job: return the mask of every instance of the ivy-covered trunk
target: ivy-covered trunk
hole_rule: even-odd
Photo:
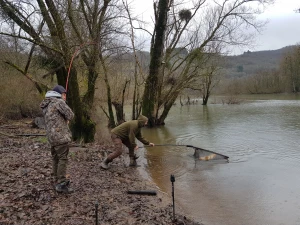
[[[143,115],[147,116],[149,120],[148,124],[151,128],[156,125],[157,114],[156,113],[157,109],[158,97],[159,89],[158,91],[159,82],[160,70],[162,63],[164,48],[164,38],[166,29],[168,10],[169,0],[159,0],[158,7],[157,11],[155,12],[157,15],[157,20],[155,26],[155,32],[150,52],[150,60],[149,75],[147,78],[144,92],[142,110]]]
[[[73,120],[71,122],[70,126],[72,134],[73,141],[79,141],[83,140],[85,144],[94,141],[95,129],[95,123],[91,120],[90,115],[90,109],[86,103],[82,101],[80,97],[78,84],[77,77],[77,72],[75,68],[71,68],[69,76],[69,80],[67,92],[67,103],[72,109],[75,115]],[[67,77],[66,69],[63,67],[59,73],[60,76]],[[59,84],[65,86],[65,81],[60,77],[58,80]],[[59,83],[62,81],[64,83]]]

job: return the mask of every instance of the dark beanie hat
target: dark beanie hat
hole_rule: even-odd
[[[56,85],[53,89],[53,91],[60,93],[58,94],[66,93],[66,91],[64,87],[60,85]]]

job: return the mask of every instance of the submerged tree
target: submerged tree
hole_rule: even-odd
[[[171,0],[159,0],[158,3],[154,3],[155,15],[155,28],[153,36],[152,36],[150,53],[151,59],[150,57],[149,75],[146,81],[143,98],[142,113],[148,117],[150,126],[154,126],[156,122],[157,116],[154,114],[157,110],[157,106],[159,91],[158,87],[159,85],[159,75],[161,74],[161,70],[163,62],[164,43],[167,26],[167,20],[168,12],[170,9]]]
[[[143,114],[150,118],[150,125],[153,126],[163,124],[172,106],[183,89],[191,87],[197,82],[204,81],[202,88],[205,83],[209,85],[212,80],[203,78],[212,78],[214,69],[207,63],[209,56],[218,54],[226,47],[234,45],[248,45],[254,37],[253,33],[245,32],[251,30],[258,31],[263,27],[264,23],[256,20],[255,16],[261,12],[258,7],[274,2],[271,0],[256,0],[252,1],[244,0],[232,0],[212,1],[201,0],[192,5],[188,9],[189,4],[186,4],[184,9],[178,2],[171,0],[159,0],[154,4],[155,18],[155,29],[152,38],[150,54],[151,55],[149,75],[147,79],[143,99]],[[207,102],[211,89],[206,86],[204,101]]]
[[[197,64],[197,61],[193,62],[197,65],[201,66],[196,70],[197,72],[193,81],[185,86],[185,88],[191,88],[189,89],[200,91],[200,92],[202,96],[202,105],[207,105],[208,101],[209,98],[214,87],[220,82],[221,78],[221,68],[222,56],[218,53],[207,53],[202,57],[205,59],[200,59],[200,60]]]

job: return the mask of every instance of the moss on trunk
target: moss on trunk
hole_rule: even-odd
[[[78,141],[82,141],[85,143],[89,143],[94,141],[94,139],[96,128],[95,129],[96,125],[89,117],[85,117],[80,119],[79,118],[75,118],[74,122],[72,123],[70,128],[71,128],[73,140]]]

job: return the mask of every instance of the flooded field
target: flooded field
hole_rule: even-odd
[[[296,99],[263,99],[258,100],[245,101],[238,105],[209,104],[206,108],[200,104],[181,107],[179,106],[174,107],[166,121],[166,126],[155,129],[144,129],[144,135],[150,140],[158,144],[168,144],[191,145],[218,152],[230,157],[229,162],[207,161],[198,161],[193,157],[194,149],[181,146],[163,146],[144,149],[145,157],[144,165],[150,177],[161,190],[171,194],[170,174],[175,174],[175,195],[176,203],[197,220],[207,225],[284,225],[295,225],[300,224],[300,140],[300,101]]]

